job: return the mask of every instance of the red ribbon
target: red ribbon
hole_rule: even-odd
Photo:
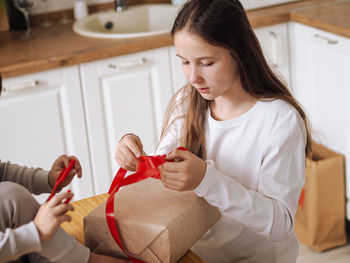
[[[168,161],[165,154],[161,156],[140,156],[139,161],[137,167],[136,173],[132,174],[125,178],[127,171],[121,167],[114,178],[110,188],[108,192],[109,196],[107,200],[106,207],[106,218],[109,229],[115,241],[118,245],[129,258],[132,262],[137,263],[146,263],[129,255],[125,249],[120,238],[117,225],[115,221],[114,196],[119,191],[120,187],[135,183],[151,177],[156,179],[160,179],[160,173],[158,169],[158,166]],[[176,149],[182,150],[186,150],[183,146]]]
[[[66,179],[70,172],[73,168],[75,164],[75,159],[71,159],[69,165],[63,169],[62,170],[60,174],[56,180],[55,184],[52,190],[50,195],[47,200],[48,201],[59,191],[61,190],[61,187],[63,183]],[[71,199],[67,200],[66,200],[67,204]],[[68,200],[68,202],[67,201]]]
[[[300,195],[298,205],[302,208],[300,209],[304,209],[305,195],[305,189],[303,188]]]

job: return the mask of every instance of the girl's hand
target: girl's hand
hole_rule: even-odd
[[[74,177],[76,173],[80,179],[82,176],[82,171],[81,166],[78,159],[74,156],[61,155],[61,156],[57,158],[55,162],[54,162],[50,171],[49,172],[49,183],[51,187],[53,187],[58,177],[63,169],[69,165],[70,159],[75,159],[75,165],[71,171],[70,172],[66,179],[62,184],[62,188],[66,186],[71,182]]]
[[[172,152],[165,158],[168,160],[175,160],[175,162],[167,162],[163,164],[158,167],[160,172],[162,182],[165,187],[179,191],[193,190],[198,186],[204,177],[206,172],[207,163],[189,151],[185,151],[177,149]]]
[[[58,228],[62,223],[66,221],[71,222],[71,216],[65,214],[68,210],[74,211],[74,207],[72,205],[63,203],[62,200],[73,197],[73,193],[69,192],[65,192],[61,193],[55,195],[51,200],[41,205],[34,219],[34,224],[38,230],[41,241],[49,240],[56,232]]]
[[[138,160],[143,151],[143,146],[139,137],[133,134],[127,134],[122,137],[122,138],[118,143],[116,148],[115,155],[115,159],[120,166],[125,169],[129,171],[135,171],[137,166]]]

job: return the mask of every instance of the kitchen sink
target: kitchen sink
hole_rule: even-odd
[[[94,13],[74,23],[73,28],[74,32],[83,36],[94,38],[115,39],[120,39],[141,37],[152,36],[170,32],[174,21],[179,9],[179,6],[168,4],[146,4],[144,5],[135,5],[129,6],[126,10],[119,12],[112,10]]]

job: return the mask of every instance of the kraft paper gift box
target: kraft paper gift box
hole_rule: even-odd
[[[149,263],[157,262],[168,263],[177,262],[194,244],[205,233],[220,219],[220,212],[214,207],[208,204],[204,199],[199,197],[192,191],[179,192],[165,188],[162,184],[160,180],[149,178],[143,181],[123,187],[115,196],[115,220],[119,230],[119,234],[126,250],[131,256]],[[106,201],[88,214],[84,219],[85,245],[95,252],[101,254],[120,257],[125,255],[115,242],[109,230],[105,216]]]
[[[313,143],[312,146],[313,150],[311,158],[306,160],[305,184],[300,197],[299,204],[295,219],[295,231],[300,242],[305,244],[316,251],[321,251],[346,244],[345,217],[345,186],[344,155],[335,152],[328,149],[321,144]]]

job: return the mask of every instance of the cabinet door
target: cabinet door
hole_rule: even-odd
[[[187,82],[182,69],[182,65],[181,60],[180,58],[176,56],[176,50],[174,46],[170,46],[172,47],[169,47],[169,54],[171,70],[172,81],[173,87],[173,91],[174,93],[185,85],[187,84]]]
[[[87,144],[87,140],[80,87],[78,67],[68,67],[62,69],[49,71],[12,78],[4,79],[3,84],[6,89],[0,99],[0,115],[1,123],[0,136],[1,160],[13,162],[31,167],[41,167],[49,171],[55,159],[61,154],[76,155],[80,160],[83,170],[83,179],[74,178],[71,188],[75,194],[75,200],[94,195],[90,172],[90,164]],[[47,195],[45,195],[38,200],[45,200]]]
[[[346,155],[347,191],[347,197],[350,198],[350,89],[350,39],[348,39],[297,23],[291,24],[292,42],[292,73],[294,77],[293,86],[293,90],[296,97],[305,108],[309,115],[314,133],[314,139],[332,149]],[[350,204],[348,201],[347,210],[347,216],[350,220]]]
[[[274,71],[290,86],[289,71],[289,43],[288,24],[286,23],[279,24],[255,29],[254,31],[258,38],[264,53],[266,59],[269,64]]]
[[[123,134],[130,132],[136,134],[141,138],[146,153],[153,151],[159,138],[163,117],[169,100],[172,94],[172,88],[169,63],[168,47],[144,52],[88,63],[81,65],[81,71],[86,110],[86,114],[91,155],[93,175],[97,193],[102,193],[106,192],[118,168],[114,158],[115,146]]]

